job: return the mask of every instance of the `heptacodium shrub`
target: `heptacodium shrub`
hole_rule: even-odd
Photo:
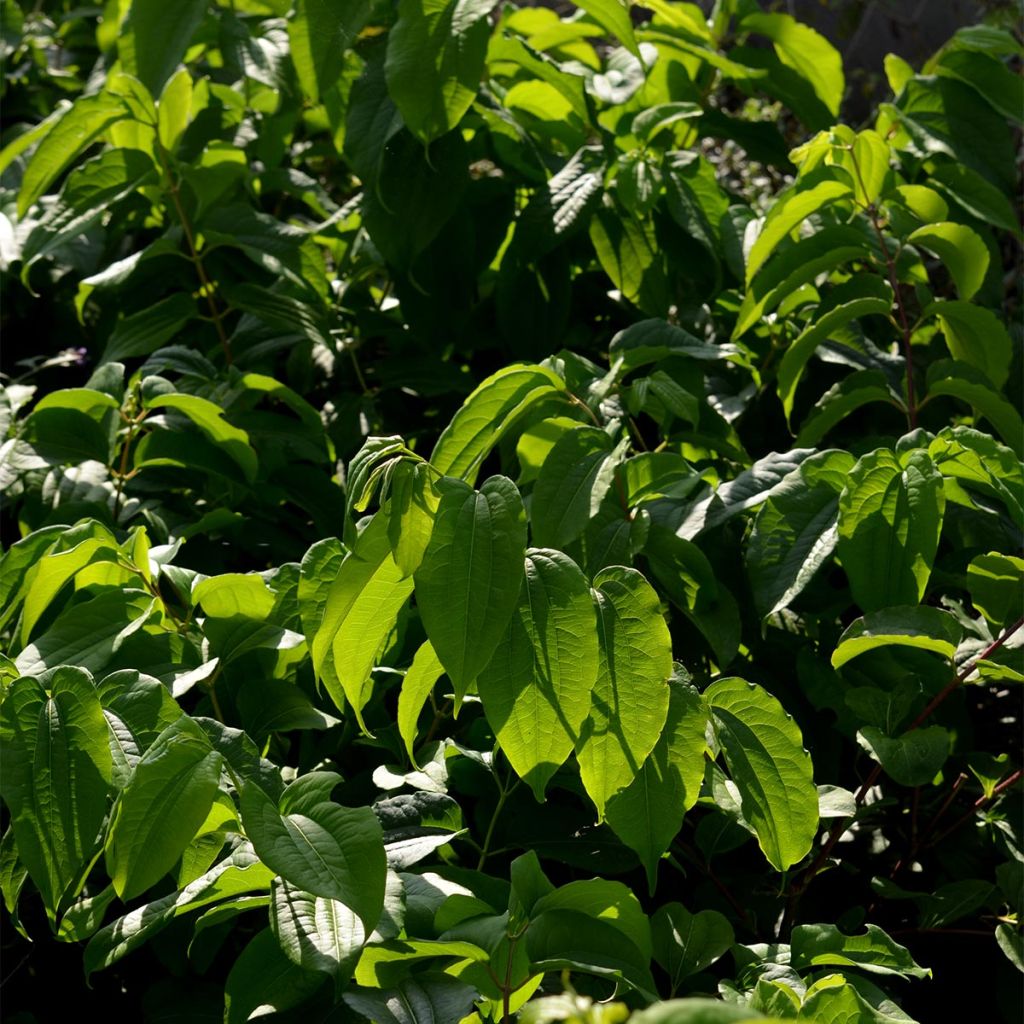
[[[26,10],[7,0],[0,231],[8,363],[1,400],[5,549],[0,559],[2,892],[15,960],[39,985],[58,942],[77,943],[95,998],[135,1020],[171,1013],[400,1024],[511,1022],[889,1021],[1019,1013],[1021,863],[1019,735],[1024,533],[1016,147],[1023,105],[1018,41],[995,24],[962,29],[919,71],[889,56],[887,96],[864,126],[842,124],[843,62],[816,30],[750,2],[624,4],[587,0],[568,13],[478,0],[367,2],[144,0]]]

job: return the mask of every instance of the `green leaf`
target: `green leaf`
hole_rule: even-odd
[[[1019,457],[1024,456],[1024,421],[1016,407],[995,389],[987,377],[973,366],[953,360],[940,360],[929,366],[927,380],[928,396],[947,395],[955,397],[969,404],[976,413],[981,415],[993,425],[1004,441]]]
[[[429,460],[439,473],[473,482],[484,459],[503,436],[530,408],[542,400],[565,391],[565,382],[553,372],[543,367],[526,364],[514,364],[496,372],[481,383],[466,400],[440,436]]]
[[[352,48],[371,11],[365,5],[348,3],[343,0],[297,0],[294,12],[288,20],[287,28],[291,55],[302,91],[313,104],[339,82],[344,66],[345,51]]]
[[[661,735],[669,711],[669,679],[672,673],[671,641],[656,592],[639,572],[625,567],[609,567],[595,576],[593,596],[598,610],[599,670],[589,714],[577,741],[577,754],[584,786],[596,806],[599,820],[603,820],[607,801],[632,782]]]
[[[336,706],[343,710],[346,699],[357,698],[354,710],[361,725],[361,711],[369,694],[364,687],[381,643],[392,626],[371,622],[373,637],[358,634],[349,621],[353,615],[360,623],[368,622],[367,609],[396,602],[400,605],[408,596],[410,586],[402,581],[391,557],[387,533],[387,513],[383,510],[376,514],[359,536],[352,550],[345,556],[327,593],[320,624],[312,636],[311,654],[316,677],[323,682]],[[336,658],[338,637],[354,637],[360,654],[359,665],[338,664]],[[343,670],[348,684],[348,690],[340,677]]]
[[[443,491],[431,540],[415,577],[416,599],[427,635],[454,686],[457,706],[482,669],[489,663],[515,609],[523,578],[523,561],[526,545],[526,517],[518,490],[506,477],[491,477],[478,492],[457,481]]]
[[[839,503],[839,533],[837,549],[857,603],[866,613],[897,605],[918,605],[926,590],[937,548],[945,507],[942,478],[929,456],[920,450],[911,452],[902,463],[893,453],[883,448],[863,456],[852,469]]]
[[[903,410],[902,400],[894,392],[883,373],[879,370],[865,369],[856,371],[831,387],[820,397],[804,421],[794,442],[797,447],[808,447],[817,445],[830,430],[853,412],[867,404],[883,402]]]
[[[414,750],[419,716],[440,676],[444,673],[444,669],[429,641],[425,641],[418,649],[411,665],[403,679],[398,702],[397,719],[398,728],[411,762],[416,765]]]
[[[918,966],[907,949],[894,941],[880,927],[868,924],[864,934],[851,936],[843,934],[838,927],[828,924],[794,926],[791,939],[791,966],[799,971],[816,966],[854,967],[872,973],[921,978],[931,977],[931,971]]]
[[[22,179],[18,197],[17,211],[19,219],[23,219],[29,209],[47,190],[64,169],[113,125],[128,116],[127,108],[121,98],[102,92],[95,95],[80,98],[64,113],[43,138],[36,150]]]
[[[736,349],[728,345],[715,345],[702,341],[683,329],[662,319],[650,318],[631,325],[615,335],[609,346],[609,354],[620,377],[642,366],[676,356],[684,356],[703,361],[721,360],[736,353]]]
[[[636,57],[642,59],[640,50],[635,37],[629,11],[629,5],[623,0],[579,0],[577,6],[583,10],[612,37],[616,39]]]
[[[397,21],[389,33],[385,71],[389,92],[409,129],[425,144],[456,127],[476,97],[483,71],[490,29],[487,17],[497,0],[399,0]]]
[[[193,84],[191,75],[187,69],[179,68],[168,80],[161,93],[158,104],[158,133],[161,144],[169,153],[173,151],[189,123],[193,98]]]
[[[935,652],[951,662],[963,635],[963,630],[955,617],[948,612],[927,606],[889,607],[869,614],[854,621],[842,635],[831,659],[833,668],[838,668],[859,655],[871,650],[892,645],[911,647]]]
[[[850,187],[838,181],[825,180],[810,189],[785,193],[774,204],[766,217],[762,228],[747,257],[746,282],[748,286],[760,268],[790,232],[809,216],[835,200],[852,194]]]
[[[228,423],[220,406],[208,400],[192,395],[174,393],[159,395],[148,400],[147,404],[150,409],[169,408],[184,414],[196,425],[209,440],[225,451],[240,468],[248,481],[255,480],[258,464],[256,453],[249,444],[249,438],[246,432]]]
[[[372,694],[372,670],[413,588],[412,579],[404,578],[386,548],[386,524],[382,521],[373,538],[365,536],[343,563],[328,596],[322,625],[315,635],[314,643],[320,652],[329,645],[333,673],[364,731],[362,712]],[[322,676],[338,707],[343,709],[344,703],[332,690],[332,676],[324,672]],[[375,542],[376,551],[370,552],[371,540]],[[383,548],[382,558],[373,557]]]
[[[908,241],[924,248],[938,256],[947,267],[955,283],[961,300],[970,300],[981,286],[988,268],[990,258],[988,249],[982,239],[971,228],[950,222],[942,222],[921,227],[909,235]]]
[[[89,537],[61,552],[48,554],[35,565],[26,580],[19,641],[24,645],[30,638],[33,628],[64,586],[74,578],[85,567],[96,562],[117,562],[120,554],[114,536],[97,524],[95,536]]]
[[[162,347],[176,335],[196,314],[196,304],[188,293],[178,291],[138,312],[127,316],[117,322],[107,341],[100,361],[100,365],[149,354]]]
[[[390,516],[388,524],[388,533],[396,565],[405,577],[412,576],[421,563],[430,539],[439,502],[433,487],[431,468],[424,462],[412,463],[403,460],[396,464],[391,474],[390,501]]]
[[[138,78],[153,96],[158,96],[174,70],[184,57],[194,33],[203,19],[207,7],[206,0],[182,0],[169,5],[159,0],[133,0],[118,37],[118,53],[125,72]]]
[[[61,190],[60,198],[44,215],[32,230],[22,248],[22,279],[27,282],[29,268],[38,260],[55,252],[99,222],[108,209],[134,193],[143,185],[152,184],[156,177],[155,165],[148,155],[133,149],[109,150],[76,168],[68,177]]]
[[[787,248],[749,282],[732,334],[733,341],[758,323],[765,314],[773,312],[785,298],[816,278],[820,274],[852,261],[865,259],[870,254],[870,248],[862,232],[846,225],[824,228],[807,238],[802,238]]]
[[[598,676],[598,647],[594,609],[586,579],[573,561],[561,552],[531,549],[527,554],[522,589],[517,606],[489,664],[480,673],[477,684],[487,718],[502,749],[517,774],[530,785],[538,801],[543,801],[547,782],[572,751],[591,705],[591,693]]]
[[[589,235],[601,266],[623,297],[649,314],[664,315],[667,308],[667,286],[661,261],[661,253],[652,223],[639,221],[635,216],[612,205],[605,205],[597,209],[590,223]]]
[[[970,364],[982,372],[998,390],[1006,384],[1012,357],[1012,343],[1005,326],[992,310],[962,300],[930,303],[922,312],[921,320],[934,315],[938,321],[953,359]]]
[[[975,170],[958,163],[946,162],[935,167],[931,173],[932,182],[970,215],[1015,235],[1020,236],[1020,225],[1012,205],[1003,193]]]
[[[107,843],[107,869],[118,897],[126,901],[142,893],[168,873],[207,817],[219,784],[222,760],[199,725],[184,715],[166,728],[142,757],[120,799]]]
[[[760,616],[766,617],[787,606],[808,584],[816,572],[830,557],[836,545],[839,497],[848,473],[854,464],[853,456],[839,450],[830,450],[806,459],[800,467],[788,475],[762,506],[755,519],[746,554],[746,560],[756,608]]]
[[[531,498],[530,521],[532,541],[538,546],[565,548],[580,535],[596,513],[612,485],[615,467],[621,457],[621,448],[613,452],[613,441],[606,432],[595,427],[579,426],[561,435],[543,461]]]
[[[876,1010],[847,978],[839,974],[832,974],[821,978],[808,987],[797,1017],[801,1020],[813,1021],[819,1024],[847,1024],[850,1020],[867,1024],[890,1024],[894,1021],[910,1021],[909,1017],[901,1013],[897,1016],[880,1009]]]
[[[296,965],[306,970],[327,973],[340,982],[346,980],[368,935],[362,922],[348,907],[337,901],[304,892],[283,879],[275,879],[271,889],[270,919],[272,930],[284,954]]]
[[[45,555],[56,543],[67,528],[61,525],[52,525],[35,531],[11,544],[0,558],[0,628],[6,626],[20,608],[27,588],[39,566],[45,563]]]
[[[201,607],[206,615],[221,618],[240,616],[261,621],[266,619],[273,610],[275,601],[274,595],[262,577],[255,573],[230,573],[209,577],[196,584],[191,593],[192,605]]]
[[[904,786],[921,786],[929,784],[934,778],[949,755],[950,745],[950,736],[946,729],[939,726],[932,726],[907,732],[898,737],[889,737],[878,727],[866,726],[857,733],[858,742],[882,767],[893,780]]]
[[[714,683],[705,692],[704,697],[711,709],[716,734],[732,779],[739,791],[743,816],[755,830],[762,851],[776,870],[784,871],[804,857],[810,850],[819,821],[817,790],[813,783],[811,758],[803,747],[800,730],[775,698],[761,688],[738,678],[727,678]]]
[[[241,805],[244,827],[258,855],[274,871],[296,887],[317,896],[339,901],[355,913],[369,933],[376,925],[383,907],[387,867],[381,827],[370,807],[347,808],[331,802],[328,795],[341,778],[330,772],[312,772],[299,778],[285,789],[278,809],[255,782],[243,785]]]
[[[816,94],[834,117],[838,117],[840,103],[846,90],[841,56],[828,40],[809,26],[801,23],[788,14],[756,14],[747,14],[738,24],[741,29],[758,33],[771,39],[781,62],[794,70],[811,84]]]
[[[1002,923],[997,926],[995,934],[997,944],[1006,957],[1020,972],[1024,974],[1024,936],[1012,926],[1006,923]]]
[[[655,958],[668,975],[674,992],[688,976],[704,970],[726,953],[735,941],[733,930],[727,918],[715,910],[704,910],[692,915],[681,903],[672,902],[661,905],[652,917],[651,924]]]
[[[765,1024],[775,1024],[775,1018],[766,1018],[752,1008],[708,998],[688,998],[660,1002],[630,1017],[630,1024],[744,1024],[761,1021]]]
[[[786,350],[779,366],[777,377],[777,388],[788,422],[792,414],[796,389],[807,363],[820,344],[828,340],[833,333],[845,327],[850,321],[871,315],[889,316],[892,308],[893,296],[891,287],[877,275],[863,274],[838,285],[829,296],[829,308],[799,335]]]
[[[609,919],[599,919],[581,910],[552,909],[535,917],[528,928],[525,941],[532,968],[541,971],[569,969],[625,982],[650,1001],[656,998],[654,985],[649,970],[649,935],[647,953],[643,952],[631,937],[619,928]]]
[[[305,1001],[324,983],[322,974],[305,970],[286,956],[270,928],[266,928],[252,939],[232,966],[224,985],[224,1024],[243,1024],[256,1015],[287,1010]]]
[[[669,684],[670,704],[664,728],[654,748],[631,783],[608,800],[605,810],[608,824],[625,845],[636,852],[645,868],[652,894],[656,886],[658,862],[678,833],[685,813],[697,800],[703,778],[708,710],[701,696],[688,685],[672,679]]]
[[[38,679],[22,678],[13,683],[0,707],[0,769],[3,797],[9,809],[18,856],[41,895],[52,916],[65,894],[85,879],[81,877],[97,847],[100,832],[107,810],[107,796],[113,769],[101,704],[88,671],[64,665],[49,676],[46,689]]]
[[[572,911],[584,914],[593,921],[606,922],[629,939],[640,953],[649,959],[652,952],[652,942],[650,924],[635,895],[623,883],[600,878],[573,881],[542,896],[533,906],[530,913],[536,919],[544,913],[552,911]]]
[[[377,1024],[429,1024],[461,1020],[470,1013],[478,994],[473,987],[450,977],[423,975],[414,978],[404,979],[396,989],[352,988],[342,996],[348,1007]]]
[[[312,545],[302,559],[297,594],[303,631],[310,644],[323,619],[329,593],[347,552],[346,548],[337,538],[329,537]]]
[[[986,619],[998,628],[1004,628],[1024,615],[1024,559],[994,551],[973,558],[967,569],[967,581],[972,603],[976,609],[982,612]]]
[[[98,675],[105,668],[126,639],[142,628],[154,609],[154,600],[148,592],[136,589],[111,587],[84,601],[74,603],[64,610],[47,630],[19,653],[15,661],[18,671],[25,676],[38,675],[48,669],[70,664]]]
[[[86,977],[96,971],[112,965],[165,927],[177,916],[211,903],[243,893],[269,891],[273,875],[253,854],[249,844],[245,843],[199,878],[182,889],[137,908],[103,928],[94,935],[85,951],[84,962]]]

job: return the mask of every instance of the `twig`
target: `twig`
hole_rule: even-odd
[[[1009,627],[979,654],[969,660],[967,664],[925,708],[906,731],[915,731],[966,679],[974,669],[978,661],[983,660],[1002,647],[1014,633],[1024,625],[1023,617]],[[791,894],[790,901],[797,901],[817,874],[841,836],[854,816],[850,816],[836,821],[813,862],[800,878]],[[855,802],[859,809],[871,787],[876,783],[882,772],[882,765],[877,762],[855,795]]]

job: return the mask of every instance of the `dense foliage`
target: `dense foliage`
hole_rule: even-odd
[[[6,828],[0,849],[9,1009],[43,1021],[86,973],[98,1005],[133,1019],[439,1022],[923,1021],[1019,1013],[1023,871],[1019,761],[1024,503],[1017,154],[1024,101],[1016,38],[993,24],[961,30],[921,69],[887,58],[889,93],[864,127],[841,123],[844,73],[837,51],[813,29],[747,0],[719,0],[708,19],[694,3],[581,0],[569,15],[492,0],[107,0],[102,9],[3,1],[4,109],[0,218],[6,372],[1,399],[5,548],[0,567],[2,793]]]

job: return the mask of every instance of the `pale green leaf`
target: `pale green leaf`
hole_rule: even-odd
[[[978,234],[966,226],[950,222],[941,222],[922,227],[910,234],[908,241],[926,249],[939,257],[946,266],[955,283],[961,300],[970,300],[983,283],[990,259],[988,248]]]
[[[608,824],[624,843],[636,852],[645,868],[652,894],[656,884],[658,862],[680,830],[684,814],[697,801],[704,772],[708,710],[700,695],[685,683],[671,680],[669,710],[663,731],[654,748],[631,783],[608,800],[605,811]]]
[[[418,649],[411,665],[402,681],[397,710],[397,725],[411,762],[416,765],[414,750],[419,716],[429,697],[435,684],[443,673],[444,669],[430,643],[426,641]]]
[[[800,730],[775,698],[759,687],[738,678],[727,678],[714,683],[705,692],[704,697],[711,709],[716,734],[732,779],[739,791],[743,816],[755,830],[761,848],[775,870],[783,871],[803,858],[810,850],[818,825],[818,794],[813,782],[811,758],[804,748]]]
[[[584,785],[602,820],[608,800],[631,783],[660,737],[669,709],[669,679],[672,673],[671,641],[656,592],[639,572],[625,567],[609,567],[595,577],[593,596],[598,609],[599,669],[589,714],[577,741],[577,755]]]
[[[934,652],[952,661],[964,631],[952,614],[942,610],[925,606],[886,607],[854,621],[843,633],[831,658],[832,668],[838,668],[859,655],[871,650],[892,645],[911,647]]]
[[[851,189],[841,182],[826,180],[807,190],[789,192],[782,195],[768,213],[760,234],[754,243],[747,258],[746,279],[748,286],[757,272],[782,241],[801,223],[809,216],[835,200],[852,195]]]
[[[454,684],[457,705],[483,668],[489,663],[518,602],[523,575],[523,561],[526,545],[526,518],[518,488],[505,477],[491,477],[478,492],[466,485],[453,482],[443,492],[430,542],[415,577],[416,599],[428,638]]]
[[[907,949],[894,941],[879,927],[869,924],[862,935],[846,935],[831,923],[794,926],[791,939],[791,965],[798,970],[819,966],[855,967],[873,973],[897,975],[905,977],[927,978],[931,976],[931,971],[918,966]]]
[[[482,382],[467,399],[440,436],[429,461],[440,474],[463,478],[472,484],[483,461],[494,446],[525,412],[541,400],[565,391],[565,382],[551,371],[543,367],[526,364],[515,364],[498,371]]]
[[[487,718],[502,749],[517,774],[531,786],[538,801],[543,800],[546,783],[572,751],[590,709],[591,693],[598,676],[598,644],[594,609],[586,579],[573,561],[561,552],[531,549],[526,558],[525,574],[517,606],[488,666],[479,674],[477,684]]]
[[[858,605],[865,613],[897,605],[919,604],[926,590],[938,544],[945,506],[942,478],[928,454],[918,450],[908,454],[903,465],[890,450],[879,449],[862,457],[851,471],[840,499],[838,552]]]

